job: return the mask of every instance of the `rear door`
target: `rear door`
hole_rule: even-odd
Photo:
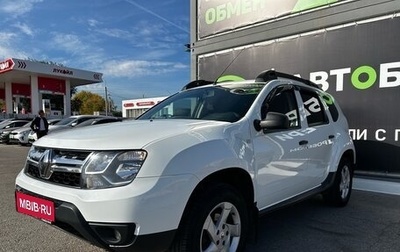
[[[302,103],[300,106],[306,115],[306,120],[305,122],[307,131],[307,135],[304,139],[307,148],[302,150],[302,155],[307,156],[309,160],[308,167],[309,179],[308,184],[313,187],[318,186],[324,181],[328,174],[328,170],[333,149],[333,145],[335,141],[336,135],[330,121],[331,120],[328,116],[328,109],[324,104],[318,91],[306,88],[302,88],[299,90]]]

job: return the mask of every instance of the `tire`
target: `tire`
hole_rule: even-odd
[[[229,185],[225,184],[219,184],[215,185],[206,185],[207,189],[203,192],[195,197],[193,203],[185,211],[184,216],[171,251],[185,251],[189,252],[204,251],[243,251],[245,246],[249,222],[249,214],[243,197],[236,189]]]
[[[353,177],[354,170],[353,165],[350,161],[346,159],[342,159],[336,172],[335,179],[333,184],[323,195],[324,200],[330,205],[340,207],[346,206],[350,198],[352,189]]]

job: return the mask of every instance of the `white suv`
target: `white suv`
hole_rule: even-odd
[[[253,81],[212,83],[199,81],[190,83],[180,92],[159,103],[135,121],[98,126],[51,134],[35,142],[29,152],[25,166],[16,179],[16,199],[17,211],[36,217],[80,236],[99,246],[112,250],[158,251],[162,250],[181,251],[242,251],[259,215],[321,192],[328,203],[338,206],[346,205],[351,194],[353,170],[355,165],[355,150],[349,134],[347,121],[333,97],[319,89],[316,85],[306,80],[270,70],[262,73]]]

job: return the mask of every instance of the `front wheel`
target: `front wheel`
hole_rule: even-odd
[[[346,159],[342,159],[337,170],[334,182],[332,186],[323,194],[324,200],[329,204],[335,206],[342,207],[346,205],[349,201],[352,189],[353,175],[354,172],[352,163]]]
[[[173,246],[172,251],[241,251],[245,248],[245,243],[248,226],[248,213],[244,198],[236,189],[229,185],[225,184],[218,184],[209,188],[195,198],[193,204],[188,208],[178,232],[178,236]]]

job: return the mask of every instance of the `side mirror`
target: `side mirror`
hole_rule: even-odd
[[[289,127],[289,118],[285,114],[274,112],[268,112],[265,120],[254,120],[254,126],[257,131],[259,131],[263,129],[275,130],[284,129],[288,129]]]
[[[75,122],[71,124],[71,127],[74,127],[79,123]]]

